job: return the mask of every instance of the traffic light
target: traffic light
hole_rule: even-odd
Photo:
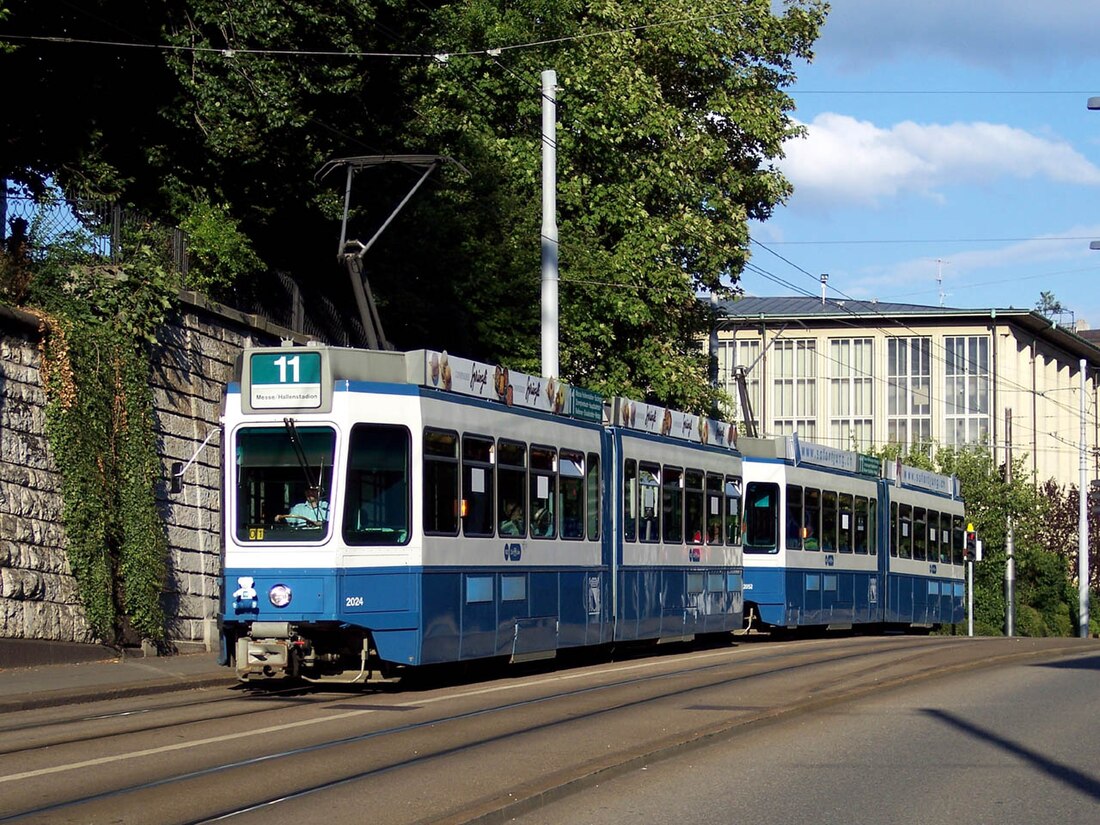
[[[976,533],[973,524],[968,524],[965,535],[964,554],[964,561],[968,562],[972,562],[976,561],[977,545]]]

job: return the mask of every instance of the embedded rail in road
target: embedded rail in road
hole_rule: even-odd
[[[501,821],[549,797],[568,793],[645,763],[798,713],[808,713],[873,692],[953,672],[1019,661],[1098,655],[1100,642],[1086,639],[977,639],[938,637],[858,638],[734,645],[439,688],[382,693],[313,693],[296,696],[248,695],[218,704],[217,712],[192,704],[149,710],[136,723],[132,717],[83,718],[50,730],[48,747],[30,728],[12,729],[4,736],[8,753],[0,754],[0,821],[169,822],[311,820],[322,805],[327,818],[369,815],[374,823]]]

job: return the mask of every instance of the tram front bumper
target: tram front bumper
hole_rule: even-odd
[[[297,674],[296,660],[289,626],[283,623],[254,622],[248,635],[238,638],[236,644],[236,672],[239,679],[292,677]]]

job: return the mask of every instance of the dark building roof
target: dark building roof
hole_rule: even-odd
[[[738,300],[721,302],[718,307],[720,316],[719,329],[727,329],[761,322],[776,324],[804,322],[813,325],[851,325],[857,321],[864,325],[904,328],[909,321],[950,323],[957,322],[994,321],[1013,324],[1042,339],[1058,345],[1075,356],[1085,358],[1094,364],[1100,364],[1100,330],[1083,331],[1080,335],[1050,319],[1035,310],[1018,308],[957,308],[873,301],[821,299],[821,297],[745,297]]]
[[[1088,330],[1080,330],[1077,334],[1084,339],[1096,346],[1100,346],[1100,329],[1090,329]]]

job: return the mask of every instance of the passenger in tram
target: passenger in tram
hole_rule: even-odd
[[[312,486],[306,489],[305,501],[295,504],[291,509],[289,513],[276,515],[274,521],[284,523],[300,528],[321,526],[323,522],[328,521],[329,502],[320,499],[320,491],[318,487]]]
[[[503,511],[506,517],[502,521],[499,528],[499,534],[505,536],[518,536],[523,534],[524,528],[522,510],[518,504],[513,502],[507,502],[504,506]]]
[[[542,506],[535,509],[532,515],[531,529],[534,536],[545,537],[553,536],[554,528],[553,512],[548,502],[544,502]]]

